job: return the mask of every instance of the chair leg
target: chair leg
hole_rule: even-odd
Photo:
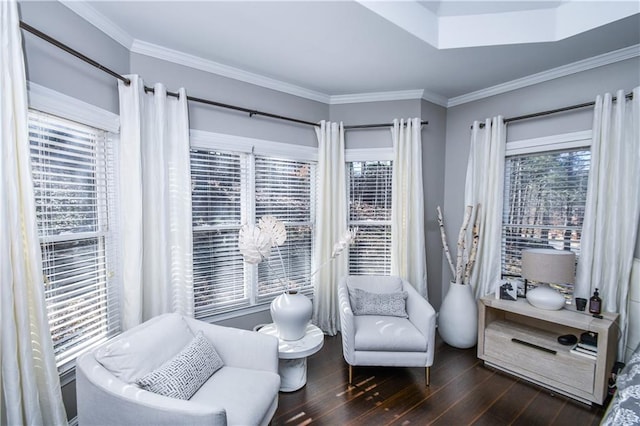
[[[349,364],[348,373],[348,382],[350,386],[352,384],[353,372],[353,366]]]
[[[430,367],[426,367],[425,376],[426,381],[426,385],[427,387],[430,386]]]

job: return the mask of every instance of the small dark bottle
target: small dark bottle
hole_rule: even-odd
[[[590,298],[589,303],[589,312],[593,314],[600,314],[601,310],[601,299],[599,296],[598,289],[596,288],[592,297]]]

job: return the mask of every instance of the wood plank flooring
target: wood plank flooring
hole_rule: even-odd
[[[326,338],[322,351],[308,358],[308,381],[305,387],[293,393],[280,393],[278,409],[272,421],[272,425],[420,425],[598,425],[605,409],[598,406],[590,407],[560,395],[554,395],[545,389],[483,366],[476,356],[476,349],[461,350],[450,347],[437,338],[434,365],[431,369],[431,386],[425,387],[424,368],[398,368],[354,367],[354,386],[348,386],[348,370],[342,356],[340,335]]]

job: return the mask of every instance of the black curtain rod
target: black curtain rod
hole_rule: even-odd
[[[380,123],[378,124],[374,124],[356,125],[344,126],[344,130],[351,130],[368,129],[373,128],[392,127],[394,123]],[[421,121],[421,125],[428,125],[428,121]]]
[[[120,80],[126,85],[130,85],[131,80],[115,72],[83,54],[52,37],[21,21],[19,23],[20,28],[40,38],[61,49],[79,59]],[[251,117],[257,115],[311,126],[318,127],[318,123],[265,112],[253,109],[246,108],[191,96],[187,96],[188,101],[229,109],[246,113]],[[345,130],[361,129],[383,127],[389,127],[393,125],[391,122],[386,124],[376,124],[364,125],[344,126]],[[145,86],[144,91],[153,93],[155,89]],[[178,97],[178,94],[173,92],[167,92],[167,96]],[[421,124],[426,125],[428,121],[422,121]]]
[[[88,57],[55,39],[29,25],[22,21],[19,21],[19,26],[23,29],[59,48],[93,66],[124,82],[127,86],[131,81],[127,78],[105,67],[94,60]]]
[[[568,111],[582,108],[591,107],[595,105],[595,101],[591,101],[586,103],[578,104],[560,108],[534,113],[519,116],[508,118],[506,118],[503,120],[505,124],[512,122],[534,118]],[[625,99],[629,100],[633,99],[633,92],[632,92],[625,95]],[[486,124],[480,123],[479,127],[484,128]],[[617,101],[617,97],[613,97],[613,101]],[[473,125],[470,127],[473,128]]]
[[[81,53],[50,36],[38,30],[22,21],[19,22],[20,28],[38,37],[63,50],[77,58],[95,67],[124,82],[125,85],[130,85],[131,80],[113,71],[94,60]],[[187,96],[187,100],[190,101],[248,113],[250,117],[258,115],[317,127],[318,123],[298,119],[270,113],[209,100],[190,96]],[[166,92],[170,96],[177,97],[178,93]],[[144,87],[145,92],[153,92],[152,88]]]

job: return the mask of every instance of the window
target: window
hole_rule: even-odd
[[[391,261],[391,227],[392,183],[392,161],[353,161],[347,163],[348,169],[349,188],[348,201],[348,227],[358,227],[358,234],[354,244],[350,246],[349,257],[349,274],[356,275],[390,275]]]
[[[265,157],[255,157],[255,201],[256,219],[266,215],[275,216],[284,222],[287,232],[287,241],[279,248],[288,280],[294,282],[303,292],[312,293],[312,287],[309,277],[311,270],[313,247],[313,220],[315,216],[313,208],[315,181],[314,170],[309,163]],[[278,266],[279,254],[274,250],[272,254],[271,267],[264,262],[258,265],[258,282],[257,295],[260,300],[270,300],[281,292],[282,287],[280,281],[282,268]]]
[[[70,363],[83,351],[104,341],[120,331],[114,253],[114,232],[111,225],[113,214],[113,150],[107,132],[33,110],[29,114],[29,133],[37,219],[42,252],[44,286],[48,318],[52,336],[56,361],[60,372],[72,367]]]
[[[194,296],[196,317],[201,318],[250,306],[269,303],[282,289],[280,282],[282,275],[280,257],[274,249],[270,260],[257,266],[245,264],[238,248],[238,235],[240,227],[246,223],[256,223],[259,218],[265,215],[273,215],[285,223],[287,231],[287,241],[279,249],[288,279],[295,282],[303,292],[311,293],[312,289],[309,279],[313,247],[315,184],[315,164],[309,161],[298,161],[248,153],[227,153],[214,150],[194,148],[191,152],[194,259]]]
[[[505,166],[505,184],[502,231],[502,273],[509,275],[520,275],[520,261],[522,248],[553,248],[561,250],[572,250],[579,256],[581,232],[584,215],[590,159],[590,152],[587,146],[562,150],[520,154],[507,156]]]

